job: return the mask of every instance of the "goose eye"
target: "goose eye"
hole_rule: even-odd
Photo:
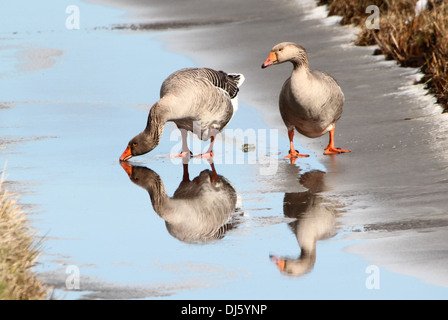
[[[134,146],[132,147],[136,147],[138,145],[135,141],[132,145]]]

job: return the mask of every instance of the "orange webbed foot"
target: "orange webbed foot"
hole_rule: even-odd
[[[296,150],[292,151],[290,150],[289,154],[284,157],[286,158],[290,158],[291,164],[295,164],[295,161],[299,158],[305,157],[309,157],[309,155],[305,154],[301,154]]]
[[[334,147],[326,147],[324,153],[326,155],[338,154],[343,153],[347,153],[352,151],[347,149],[342,149]]]
[[[178,153],[180,154],[171,155],[171,157],[175,157],[188,158],[192,157],[193,155],[191,151],[186,151],[182,152]]]
[[[214,154],[213,155],[213,151],[209,151],[211,152],[207,152],[203,154],[198,155],[197,157],[202,158],[209,159],[213,158]]]
[[[334,137],[335,131],[334,126],[333,128],[329,133],[330,135],[329,142],[328,146],[324,149],[324,155],[329,155],[343,153],[351,152],[351,151],[347,149],[343,149],[337,148],[334,146]]]

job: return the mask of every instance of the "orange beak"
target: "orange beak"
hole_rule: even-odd
[[[133,176],[132,175],[132,170],[133,166],[126,162],[122,162],[120,163],[123,169],[125,170],[129,177]]]
[[[275,64],[278,63],[277,56],[274,52],[271,51],[268,57],[265,61],[262,66],[262,68],[265,68]]]
[[[125,161],[130,159],[133,155],[132,155],[130,146],[128,145],[126,149],[123,153],[120,158],[120,161]]]
[[[274,262],[277,266],[280,271],[283,271],[285,267],[285,260],[283,259],[272,256],[271,258],[272,262]]]

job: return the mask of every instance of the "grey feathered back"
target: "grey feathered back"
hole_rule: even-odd
[[[208,68],[185,68],[180,70],[173,74],[174,77],[180,74],[184,77],[204,78],[211,82],[215,86],[222,89],[228,93],[231,99],[235,98],[239,91],[239,86],[241,85],[243,78],[242,80],[241,74],[235,74],[227,73],[223,71],[218,71]]]
[[[199,69],[195,69],[199,76],[204,77],[210,81],[216,86],[224,90],[229,94],[232,99],[237,96],[239,89],[238,87],[240,78],[240,74],[228,74],[222,71],[218,71],[207,68],[203,68]]]
[[[221,131],[230,121],[238,107],[237,96],[239,89],[238,87],[244,82],[244,76],[241,74],[229,74],[222,71],[218,71],[208,68],[185,68],[177,71],[172,74],[163,82],[160,93],[161,97],[158,104],[162,105],[158,112],[162,113],[166,116],[167,120],[175,122],[178,128],[197,133],[197,129],[193,128],[194,121],[201,126],[200,137],[203,141],[209,139],[210,129]]]

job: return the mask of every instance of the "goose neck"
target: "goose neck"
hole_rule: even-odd
[[[309,71],[308,65],[294,65],[294,68],[292,73],[292,77],[295,78],[304,79],[308,78],[310,74],[310,69]]]
[[[156,103],[151,109],[149,113],[146,127],[144,131],[146,135],[150,137],[154,141],[159,142],[162,135],[164,126],[167,121],[167,114],[161,105]]]
[[[168,195],[167,195],[165,187],[160,177],[158,177],[152,181],[153,182],[149,184],[145,187],[150,197],[154,210],[159,214],[159,212],[163,211],[162,209],[165,205],[166,203],[169,199]]]

